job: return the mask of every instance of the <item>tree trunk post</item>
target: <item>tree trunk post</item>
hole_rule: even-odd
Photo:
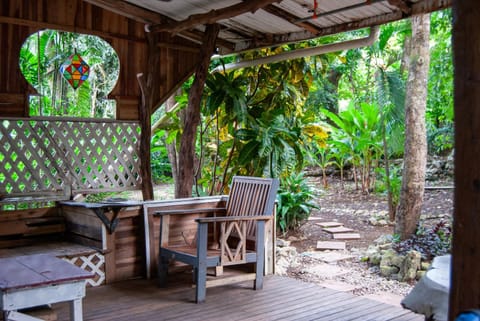
[[[139,109],[139,116],[141,124],[140,151],[142,186],[142,195],[144,200],[154,200],[152,180],[151,161],[151,151],[150,147],[151,139],[151,114],[156,106],[154,106],[159,100],[159,87],[160,81],[157,70],[160,70],[160,52],[157,47],[158,39],[158,34],[147,34],[148,44],[149,48],[148,52],[147,65],[148,69],[146,77],[142,74],[138,74],[137,77],[142,95],[142,102]]]
[[[452,261],[449,314],[449,320],[453,320],[461,311],[480,308],[480,268],[480,164],[479,160],[480,150],[480,59],[479,51],[480,45],[480,32],[479,26],[480,8],[477,0],[453,0],[453,36],[455,77],[454,84],[455,136],[455,180]]]
[[[427,88],[429,61],[429,48],[430,16],[426,14],[412,17],[412,33],[410,61],[406,92],[405,111],[405,140],[404,163],[402,183],[399,205],[396,215],[395,233],[399,234],[401,239],[405,239],[414,234],[420,217],[424,194],[427,151],[426,128],[425,112],[426,108]]]
[[[178,184],[175,184],[175,198],[181,198],[191,197],[194,177],[195,163],[195,145],[197,128],[199,124],[201,115],[200,110],[201,100],[211,58],[215,48],[215,44],[219,29],[219,25],[215,24],[209,24],[206,29],[200,53],[200,61],[195,72],[195,79],[190,90],[188,103],[183,120],[183,131],[180,143],[180,149],[178,157]]]

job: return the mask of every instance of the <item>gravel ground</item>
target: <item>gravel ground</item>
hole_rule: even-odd
[[[383,216],[387,214],[387,203],[385,197],[377,194],[364,194],[356,190],[350,181],[343,189],[337,179],[330,179],[328,189],[322,190],[320,178],[311,178],[311,183],[315,185],[319,191],[317,202],[321,209],[313,212],[311,216],[318,220],[310,220],[300,227],[296,232],[280,236],[280,238],[290,241],[291,246],[295,248],[297,255],[288,259],[281,259],[277,262],[281,265],[277,271],[295,278],[363,296],[376,295],[382,300],[387,296],[395,298],[390,303],[397,304],[411,290],[415,283],[406,283],[387,279],[380,276],[378,267],[371,266],[361,260],[366,249],[380,236],[393,233],[393,225],[385,225],[373,226],[368,219],[373,216]],[[423,224],[430,225],[441,220],[450,221],[453,210],[453,190],[435,189],[425,191],[425,199],[422,211]],[[316,245],[317,241],[331,240],[331,236],[314,223],[323,221],[338,221],[362,235],[360,240],[347,241],[346,251],[316,251]],[[439,185],[448,185],[452,182],[435,182]]]

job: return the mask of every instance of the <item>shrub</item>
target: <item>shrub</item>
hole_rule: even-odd
[[[431,228],[426,228],[419,226],[415,235],[406,240],[400,241],[394,244],[394,248],[398,253],[404,254],[411,250],[415,250],[421,253],[423,259],[430,260],[437,256],[448,254],[451,250],[451,243],[452,233],[450,224],[444,221],[441,221]]]
[[[320,208],[311,201],[315,196],[312,191],[312,187],[308,185],[303,175],[304,174],[290,174],[292,175],[281,180],[281,185],[277,197],[278,202],[277,223],[282,232],[284,233],[297,227],[305,220],[309,217],[312,208]]]

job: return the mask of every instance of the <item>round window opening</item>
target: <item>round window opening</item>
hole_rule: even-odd
[[[108,95],[116,85],[119,75],[119,59],[114,49],[104,40],[96,36],[72,33],[54,30],[43,30],[29,36],[21,48],[19,61],[21,71],[26,79],[36,91],[36,95],[31,95],[29,100],[30,116],[62,116],[88,118],[115,118],[115,101],[108,99]]]

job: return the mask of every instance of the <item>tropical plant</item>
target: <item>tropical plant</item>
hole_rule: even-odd
[[[351,155],[354,177],[356,184],[360,181],[362,192],[368,192],[373,186],[375,168],[378,164],[378,160],[382,154],[380,128],[380,115],[377,107],[373,104],[362,103],[359,110],[352,103],[348,108],[337,115],[326,110],[321,110],[324,114],[334,125],[331,129],[332,132],[331,139],[336,142],[335,144],[342,147],[342,151]]]
[[[312,209],[317,209],[319,208],[312,200],[315,196],[310,185],[306,181],[303,174],[292,173],[291,175],[281,179],[281,183],[277,197],[278,202],[277,215],[277,223],[280,230],[284,233],[297,227],[309,217]]]

